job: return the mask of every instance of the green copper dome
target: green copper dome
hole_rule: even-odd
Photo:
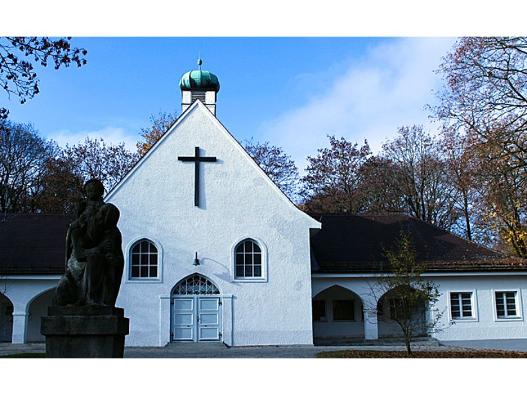
[[[218,92],[220,88],[220,84],[218,79],[216,75],[208,71],[202,70],[201,69],[202,62],[200,58],[198,61],[199,70],[194,70],[187,72],[181,77],[179,85],[181,90],[188,90],[213,91]]]

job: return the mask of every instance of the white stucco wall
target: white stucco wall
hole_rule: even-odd
[[[18,276],[6,276],[0,280],[3,292],[13,305],[12,343],[23,343],[31,341],[43,341],[39,336],[40,319],[36,316],[47,310],[47,302],[51,302],[49,298],[45,298],[39,299],[39,296],[56,286],[60,277],[55,275],[40,275],[25,276],[22,275]],[[36,306],[34,318],[30,319],[30,307]],[[32,305],[35,300],[36,304]]]
[[[128,248],[136,240],[144,237],[155,241],[162,250],[161,279],[141,282],[129,280],[126,268],[117,305],[125,308],[125,313],[131,320],[127,345],[146,346],[165,345],[169,340],[170,315],[169,296],[172,288],[179,280],[196,271],[210,278],[229,301],[223,304],[224,330],[232,325],[232,333],[224,333],[224,338],[231,337],[233,345],[288,344],[312,344],[309,228],[320,227],[319,223],[298,210],[269,180],[238,144],[200,102],[196,102],[118,187],[106,198],[120,209],[121,215],[119,226],[123,235],[126,264],[128,269]],[[260,282],[242,282],[233,280],[233,249],[236,243],[248,237],[259,241],[264,249],[264,263],[267,267],[267,278]],[[200,147],[202,156],[217,156],[218,162],[200,164],[200,207],[194,207],[194,164],[178,161],[177,156],[193,156],[196,145]],[[196,268],[192,265],[196,251],[202,264]],[[233,311],[225,311],[231,303]]]
[[[444,329],[435,335],[438,339],[447,340],[507,339],[527,338],[527,325],[525,319],[525,309],[527,305],[527,273],[514,275],[491,275],[434,277],[433,279],[439,286],[441,296],[437,307],[445,311],[440,324]],[[471,291],[475,293],[474,304],[476,315],[476,320],[463,320],[451,321],[449,293],[453,291]],[[515,290],[519,292],[519,310],[521,318],[516,319],[498,320],[496,314],[494,296],[494,291],[505,291],[508,290]]]
[[[269,296],[263,291],[270,289],[271,274],[277,272],[270,267],[269,283],[234,283],[225,274],[220,260],[212,261],[208,258],[202,258],[203,264],[198,271],[217,282],[222,292],[224,325],[223,329],[224,339],[228,344],[241,345],[241,339],[250,344],[297,344],[303,339],[296,335],[295,329],[306,330],[296,325],[295,318],[304,325],[311,322],[310,298],[335,285],[351,290],[364,302],[366,316],[369,308],[376,303],[370,289],[376,278],[366,276],[313,278],[311,296],[291,289],[287,281],[280,281],[271,289],[276,289],[281,283],[285,288]],[[440,326],[442,330],[432,336],[442,340],[514,339],[527,337],[527,326],[525,322],[525,312],[527,289],[527,273],[493,275],[479,274],[428,277],[438,285],[441,295],[436,308],[444,313]],[[125,307],[127,316],[131,318],[131,345],[142,345],[148,341],[150,345],[162,345],[168,342],[170,326],[170,288],[182,277],[193,272],[190,263],[180,260],[181,268],[167,268],[162,282],[152,283],[123,282],[118,305]],[[14,306],[13,323],[13,342],[18,343],[42,340],[39,336],[39,319],[30,317],[44,312],[50,300],[50,290],[56,286],[59,276],[11,276],[1,279],[2,289]],[[359,321],[358,299],[355,308],[356,322],[326,323],[314,323],[316,334],[328,337],[364,337],[372,339],[389,335],[395,330],[372,318]],[[469,291],[475,293],[474,304],[477,319],[458,321],[452,325],[449,308],[449,292]],[[521,318],[510,320],[500,320],[496,318],[494,292],[512,290],[519,292],[518,310]],[[294,297],[309,299],[309,312],[304,308],[302,313],[309,316],[308,320],[293,311],[296,304],[302,307],[306,304]],[[290,329],[291,333],[280,334],[280,324]],[[264,329],[260,333],[251,326],[254,321]],[[264,322],[260,314],[265,314],[272,322]],[[325,296],[341,299],[343,294]],[[242,297],[246,299],[246,303],[239,303]],[[241,316],[246,322],[239,322]],[[294,300],[284,304],[284,300]],[[275,258],[270,256],[270,263]]]
[[[497,274],[477,273],[468,274],[436,275],[427,275],[426,278],[431,280],[437,285],[441,295],[434,308],[443,314],[436,328],[441,330],[431,335],[440,340],[516,339],[527,337],[527,325],[525,319],[525,309],[527,305],[527,273],[503,273]],[[315,275],[312,280],[313,288],[313,296],[334,285],[338,285],[354,292],[360,296],[366,309],[375,306],[377,300],[383,295],[375,295],[375,277],[366,275],[350,275],[320,276]],[[474,306],[477,318],[471,320],[452,320],[450,312],[450,292],[462,292],[469,291],[474,293]],[[520,318],[510,319],[497,319],[494,295],[495,291],[508,291],[518,291]],[[366,338],[372,338],[376,335],[380,337],[390,337],[398,332],[397,326],[389,322],[376,322],[365,320],[365,328]],[[325,332],[330,336],[339,328],[317,325],[317,332],[323,336]],[[385,305],[385,312],[389,307]]]

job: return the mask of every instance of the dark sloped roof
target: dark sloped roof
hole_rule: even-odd
[[[71,218],[59,215],[12,215],[5,217],[0,217],[0,274],[63,274],[65,267],[65,239],[67,228]]]
[[[449,233],[425,222],[403,215],[358,216],[354,215],[323,215],[317,218],[322,222],[322,229],[311,238],[312,254],[312,271],[319,273],[367,273],[387,271],[386,251],[395,249],[402,231],[410,235],[418,261],[425,263],[426,270],[431,272],[472,271],[503,271],[520,270],[527,271],[527,260],[508,257]]]
[[[422,221],[402,215],[363,216],[341,215],[324,215],[315,217],[322,222],[322,229],[311,238],[312,270],[317,273],[371,273],[387,271],[387,261],[384,252],[395,248],[402,230],[409,233],[412,238],[418,261],[425,262],[428,272],[515,271],[527,271],[527,260],[509,257],[470,242]],[[13,274],[64,274],[65,237],[67,228],[72,218],[59,215],[14,215],[0,219],[0,275]]]

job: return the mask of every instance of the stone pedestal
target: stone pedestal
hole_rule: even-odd
[[[47,357],[56,358],[122,358],[124,353],[124,340],[129,331],[129,319],[124,317],[124,309],[107,306],[53,306],[48,308],[48,317],[42,317],[41,326],[41,332],[46,338],[46,351]]]

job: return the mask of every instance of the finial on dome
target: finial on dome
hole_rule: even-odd
[[[200,56],[198,56],[197,63],[199,69],[186,72],[180,79],[179,86],[182,92],[182,111],[188,109],[198,98],[215,116],[216,112],[216,104],[217,94],[220,89],[220,84],[216,75],[208,71],[201,68],[203,61]]]

